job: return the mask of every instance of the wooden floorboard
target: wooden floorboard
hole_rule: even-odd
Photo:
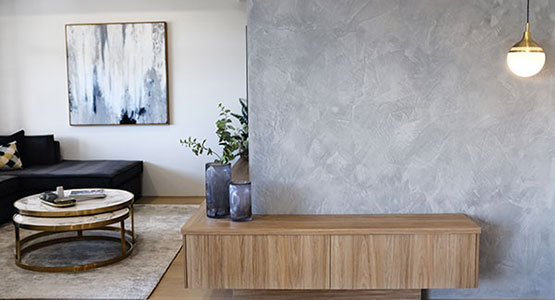
[[[135,204],[173,204],[177,205],[182,204],[191,204],[196,205],[200,204],[204,201],[205,197],[203,196],[143,196],[137,200]]]
[[[237,290],[233,292],[233,299],[252,300],[295,300],[299,299],[328,300],[387,300],[421,300],[421,294],[419,290],[295,290]]]

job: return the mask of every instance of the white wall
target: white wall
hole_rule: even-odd
[[[246,96],[245,81],[245,35],[246,15],[245,2],[236,0],[185,1],[173,0],[103,0],[97,1],[61,0],[0,0],[0,111],[0,134],[7,134],[20,128],[25,129],[28,134],[42,134],[53,133],[62,145],[62,154],[65,159],[123,159],[144,161],[143,189],[144,195],[204,195],[204,163],[211,159],[204,157],[198,158],[179,144],[179,139],[190,135],[209,138],[210,146],[216,146],[215,121],[218,114],[217,104],[221,102],[235,110],[239,109],[238,98]],[[119,126],[69,127],[66,70],[64,24],[71,23],[149,21],[168,21],[168,35],[170,118],[171,126]]]
[[[10,27],[15,28],[12,18],[7,18],[2,15],[12,9],[13,5],[12,1],[0,1],[0,134],[18,129],[21,125],[21,121],[19,117],[19,103],[16,99],[17,83],[14,76],[16,71],[15,64],[15,53],[11,44],[16,40],[15,30],[10,30]]]

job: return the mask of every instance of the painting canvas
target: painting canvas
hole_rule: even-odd
[[[149,22],[147,23],[74,24],[66,25],[66,37],[68,82],[70,125],[156,124],[168,124],[166,22]]]

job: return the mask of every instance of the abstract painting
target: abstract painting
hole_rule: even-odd
[[[108,125],[131,124],[168,124],[167,54],[166,45],[166,22],[139,22],[137,23],[75,24],[66,25],[67,64],[70,125]]]

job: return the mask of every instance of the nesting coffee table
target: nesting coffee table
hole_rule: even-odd
[[[16,265],[25,269],[46,272],[73,272],[86,270],[111,264],[120,261],[131,254],[135,241],[133,207],[134,195],[127,191],[112,189],[104,189],[106,198],[78,201],[75,206],[63,208],[53,207],[42,203],[38,194],[23,198],[13,203],[17,213],[13,216],[13,223],[15,227],[16,257]],[[50,245],[84,240],[102,240],[121,243],[121,255],[101,261],[77,265],[57,266],[39,266],[25,263],[23,257],[30,252]],[[37,242],[29,243],[36,239],[73,231],[75,235],[55,237]],[[20,239],[20,229],[41,231]],[[98,235],[98,231],[119,232],[119,238],[107,235]],[[131,217],[131,230],[125,230],[125,220]],[[120,222],[120,227],[107,226]],[[93,235],[85,231],[94,231]],[[70,193],[72,189],[65,192]]]

